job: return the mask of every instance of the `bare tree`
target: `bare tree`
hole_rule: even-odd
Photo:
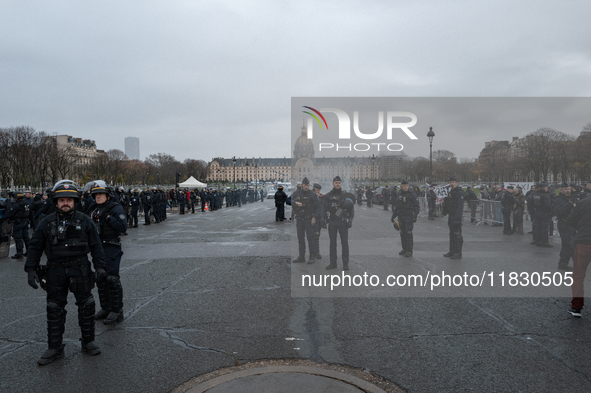
[[[106,170],[107,174],[107,181],[113,185],[125,182],[124,175],[124,171],[125,165],[127,158],[123,151],[117,149],[113,149],[106,152],[107,160],[107,166]]]
[[[206,177],[206,170],[207,164],[203,160],[187,159],[183,162],[184,166],[184,170],[187,176],[194,176],[197,180],[204,181]]]
[[[163,153],[157,153],[149,156],[145,161],[145,162],[150,168],[149,176],[158,183],[167,184],[174,184],[176,178],[175,174],[183,170],[182,164],[169,154]]]
[[[534,132],[527,135],[523,147],[525,150],[524,162],[527,167],[534,175],[534,181],[541,181],[546,180],[549,172],[551,163],[550,156],[554,142],[558,140],[560,133],[554,129],[548,128],[541,128]]]

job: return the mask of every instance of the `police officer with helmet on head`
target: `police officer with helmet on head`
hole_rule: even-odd
[[[354,217],[354,207],[355,199],[354,195],[344,192],[341,188],[341,178],[337,175],[333,180],[333,189],[323,197],[323,209],[327,217],[329,238],[330,243],[329,252],[330,264],[325,268],[329,270],[337,268],[337,232],[341,238],[343,270],[349,270],[349,258],[348,229],[351,228]]]
[[[305,262],[305,237],[307,238],[310,255],[308,264],[314,263],[316,258],[316,251],[314,231],[315,226],[319,225],[321,208],[317,194],[310,190],[310,181],[305,177],[302,181],[302,188],[294,192],[291,196],[291,204],[296,222],[297,233],[299,249],[299,255],[297,259],[293,260],[293,263],[298,263]]]
[[[450,231],[449,235],[450,241],[450,249],[448,253],[444,254],[444,257],[451,257],[451,259],[462,259],[462,253],[463,240],[462,231],[462,220],[465,194],[461,187],[459,187],[456,177],[451,175],[449,182],[451,189],[448,195],[444,200],[443,207],[443,213],[448,215],[448,226]]]
[[[531,244],[536,246],[549,248],[554,247],[549,242],[548,226],[552,216],[552,201],[548,192],[548,185],[545,183],[541,183],[537,191],[532,196],[534,211],[534,215],[533,230],[534,240]]]
[[[103,279],[107,276],[104,267],[104,254],[96,228],[89,217],[75,210],[75,203],[79,198],[76,183],[66,180],[56,184],[53,190],[54,194],[53,200],[56,205],[56,212],[49,214],[39,223],[31,241],[25,268],[28,275],[28,284],[36,290],[39,282],[47,292],[47,310],[48,348],[38,361],[38,365],[44,365],[64,356],[64,346],[62,342],[65,326],[68,289],[75,295],[78,308],[78,319],[81,330],[82,351],[90,355],[97,355],[101,353],[99,348],[94,342],[95,324],[94,320],[95,304],[91,291],[94,284],[93,275],[87,255],[91,253],[94,267],[98,277]],[[47,264],[40,268],[39,263],[44,251],[47,257]]]
[[[127,220],[122,206],[114,200],[113,190],[104,181],[100,180],[95,182],[91,192],[96,202],[96,208],[90,212],[90,217],[95,224],[104,250],[106,278],[97,280],[97,285],[101,309],[95,316],[96,320],[103,319],[103,323],[108,325],[123,321],[122,300],[123,296],[119,273],[121,258],[123,254],[119,236],[127,230]]]
[[[10,220],[12,223],[12,235],[16,244],[16,254],[11,257],[13,259],[20,259],[27,255],[27,253],[23,251],[23,244],[28,252],[30,242],[29,233],[29,220],[32,220],[32,205],[24,200],[24,192],[17,192],[15,195],[15,201],[5,215],[0,219],[0,223],[6,220]]]
[[[410,258],[413,254],[413,247],[414,243],[413,238],[413,223],[415,222],[420,211],[420,207],[417,195],[413,192],[409,190],[409,186],[408,181],[404,180],[401,183],[401,190],[398,194],[397,198],[394,202],[394,208],[391,220],[394,223],[397,216],[400,229],[400,236],[402,245],[402,249],[399,254]]]

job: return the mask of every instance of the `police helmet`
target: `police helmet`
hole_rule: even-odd
[[[354,203],[352,199],[350,198],[346,198],[344,202],[342,203],[341,208],[347,211],[351,211],[354,207]]]
[[[52,191],[53,196],[53,200],[57,203],[57,199],[62,198],[70,198],[79,199],[78,190],[78,185],[74,182],[70,180],[63,180],[57,183],[56,183]]]
[[[395,230],[400,231],[401,229],[398,219],[396,219],[393,224]]]
[[[283,186],[279,186],[278,189],[279,190],[283,190]]]
[[[113,189],[109,186],[102,180],[96,180],[93,185],[92,188],[91,194],[93,195],[101,193],[106,194],[112,197],[113,195]]]
[[[17,192],[14,194],[14,198],[18,200],[19,199],[23,199],[24,197],[24,193],[22,192]]]

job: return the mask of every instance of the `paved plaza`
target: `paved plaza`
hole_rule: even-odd
[[[583,318],[577,320],[569,315],[570,288],[556,288],[550,297],[514,292],[509,296],[498,286],[493,293],[457,288],[442,296],[384,286],[332,292],[325,288],[301,288],[301,274],[327,274],[328,254],[328,231],[321,232],[321,259],[314,264],[292,264],[291,223],[275,221],[272,201],[186,215],[172,214],[164,223],[127,230],[130,236],[121,237],[124,251],[120,273],[124,290],[124,322],[111,328],[97,322],[97,342],[103,353],[92,358],[81,353],[75,301],[70,293],[65,335],[65,357],[41,368],[36,361],[46,347],[45,292],[29,288],[22,261],[0,258],[0,392],[180,392],[190,379],[226,367],[240,367],[252,362],[305,361],[320,365],[338,365],[383,378],[408,392],[507,391],[536,392],[591,392],[591,312],[583,311]],[[550,238],[554,248],[544,249],[530,246],[531,236],[502,236],[502,228],[464,223],[464,257],[456,262],[442,256],[448,249],[447,219],[428,221],[426,216],[419,217],[414,234],[415,247],[412,259],[399,256],[400,240],[390,221],[391,214],[380,207],[357,207],[351,235],[351,274],[376,273],[383,279],[388,272],[419,273],[478,271],[508,272],[537,271],[556,272],[560,238]],[[339,268],[329,274],[342,274],[340,257]]]

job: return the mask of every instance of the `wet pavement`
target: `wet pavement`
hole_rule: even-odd
[[[195,377],[227,367],[235,367],[266,359],[308,360],[313,363],[342,365],[363,371],[369,379],[380,376],[410,392],[491,391],[591,391],[591,313],[578,320],[568,315],[569,291],[560,296],[532,298],[447,297],[443,298],[385,297],[291,297],[290,223],[275,223],[273,203],[266,202],[189,215],[171,214],[165,223],[131,229],[128,236],[122,238],[124,254],[121,271],[124,294],[125,322],[111,328],[97,323],[97,342],[103,354],[92,358],[81,353],[74,297],[70,294],[65,335],[65,358],[39,368],[35,362],[46,347],[45,292],[28,287],[22,261],[2,258],[0,264],[0,391],[14,392],[171,392]],[[464,257],[460,263],[519,269],[534,263],[544,270],[555,271],[560,238],[551,239],[556,248],[543,251],[529,245],[530,237],[502,236],[502,229],[464,224]],[[370,268],[370,261],[399,263],[399,238],[389,223],[390,213],[376,208],[358,207],[350,238],[367,240],[351,247],[351,273]],[[415,226],[415,255],[404,262],[415,267],[451,263],[439,255],[447,251],[447,225],[443,220],[429,221],[422,216]],[[324,258],[309,268],[322,270],[327,263],[327,231],[322,232]],[[370,255],[377,245],[392,247],[392,256]],[[384,230],[372,232],[376,224]]]

